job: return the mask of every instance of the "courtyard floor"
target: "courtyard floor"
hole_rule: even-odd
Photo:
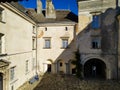
[[[38,83],[36,87],[35,86],[34,90],[120,90],[120,81],[112,80],[103,80],[93,79],[81,80],[75,77],[75,76],[64,75],[52,74],[47,74],[49,73],[46,74],[42,77],[41,82]],[[30,88],[29,90],[31,90]]]

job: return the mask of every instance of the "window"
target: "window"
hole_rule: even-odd
[[[15,76],[15,67],[11,67],[13,68],[10,68],[10,80],[13,80]]]
[[[47,27],[45,27],[45,31],[47,31]]]
[[[62,39],[62,48],[67,48],[68,46],[68,39]]]
[[[2,21],[2,11],[0,9],[0,21]]]
[[[35,58],[33,58],[32,61],[32,70],[34,70],[35,66]]]
[[[0,7],[0,21],[3,21],[3,13],[4,9]]]
[[[0,55],[2,53],[3,47],[3,38],[4,34],[0,33]]]
[[[0,55],[2,52],[2,39],[0,35]]]
[[[68,31],[68,27],[65,27],[65,30]]]
[[[47,49],[51,48],[51,39],[49,38],[44,38],[45,41],[44,48],[48,48]]]
[[[92,22],[92,27],[93,29],[97,29],[100,28],[100,22],[99,15],[93,15]]]
[[[28,73],[29,69],[28,70],[29,66],[29,61],[27,59],[26,64],[26,73]]]
[[[92,48],[95,49],[99,49],[101,47],[101,43],[100,38],[93,38],[92,41]]]
[[[32,49],[35,50],[36,48],[36,42],[35,38],[32,38]]]
[[[36,33],[35,26],[33,26],[33,33],[35,34]]]

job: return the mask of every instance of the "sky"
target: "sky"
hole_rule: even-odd
[[[77,15],[78,15],[77,2],[77,0],[52,0],[52,1],[54,5],[55,9],[69,9],[70,10]],[[36,8],[36,0],[30,0],[26,1],[28,0],[24,0],[19,2],[26,8]],[[45,1],[47,0],[41,0],[43,4],[43,9],[45,9]]]

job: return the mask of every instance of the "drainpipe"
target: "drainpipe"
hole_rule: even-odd
[[[37,31],[38,25],[36,25],[36,75],[38,75],[38,74],[37,70],[38,72],[37,67],[38,64],[37,59],[37,36],[38,32]]]

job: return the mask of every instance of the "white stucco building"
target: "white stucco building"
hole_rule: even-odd
[[[1,3],[0,6],[0,16],[1,14],[0,23],[0,90],[15,90],[22,85],[36,74],[36,66],[35,68],[36,62],[36,48],[33,48],[33,39],[36,40],[36,34],[35,34],[36,32],[33,33],[33,30],[36,29],[36,23],[29,17],[26,14],[19,10],[19,9],[23,10],[25,9],[18,4],[16,3]],[[18,10],[17,6],[20,7]]]
[[[59,73],[70,74],[75,73],[75,71],[74,67],[76,67],[71,64],[71,62],[74,58],[74,53],[76,45],[75,44],[76,27],[77,21],[77,16],[68,10],[55,10],[51,0],[47,0],[46,2],[47,6],[46,5],[46,10],[42,10],[42,4],[40,0],[37,0],[37,12],[33,9],[26,9],[23,7],[18,3],[13,2],[9,3],[0,3],[0,90],[15,90],[19,88],[27,82],[31,82],[30,83],[34,82],[34,77],[38,74],[44,75],[44,73],[48,72],[55,73]]]

